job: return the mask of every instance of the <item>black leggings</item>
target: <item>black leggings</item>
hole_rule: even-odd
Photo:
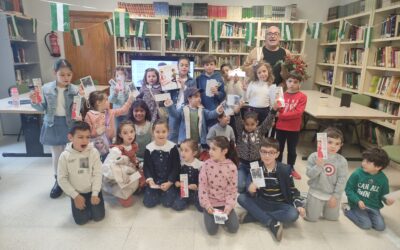
[[[298,143],[299,137],[299,131],[287,131],[276,129],[276,138],[279,142],[280,152],[279,156],[277,160],[282,163],[283,153],[285,146],[286,140],[287,142],[288,147],[287,160],[287,164],[291,166],[293,170],[296,160],[297,155],[296,152],[296,147]]]

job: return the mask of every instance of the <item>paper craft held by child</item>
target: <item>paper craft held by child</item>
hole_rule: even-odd
[[[80,81],[83,87],[85,92],[85,96],[88,97],[92,91],[93,92],[96,91],[93,80],[92,80],[91,76],[87,76],[82,78],[81,77]]]
[[[178,76],[178,70],[176,65],[169,64],[167,65],[158,66],[160,78],[160,83],[163,91],[166,91],[175,89],[179,89],[181,88],[180,84],[176,81],[176,77]]]
[[[317,133],[317,154],[318,158],[325,159],[325,160],[328,159],[327,142],[327,133]]]

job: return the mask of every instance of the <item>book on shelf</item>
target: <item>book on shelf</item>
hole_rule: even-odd
[[[226,19],[227,17],[227,6],[220,6],[212,5],[208,5],[208,17],[211,18],[215,18]]]
[[[326,38],[326,41],[329,43],[336,42],[338,38],[338,36],[339,28],[337,27],[332,27],[332,28],[328,30]]]
[[[400,97],[400,76],[373,76],[371,80],[371,83],[368,90],[369,93],[381,95],[389,97],[398,98]]]
[[[17,46],[16,44],[11,44],[12,51],[13,53],[14,63],[23,63],[27,62],[26,60],[25,53],[25,49]]]
[[[400,35],[400,29],[399,25],[400,21],[400,15],[396,14],[392,14],[388,16],[387,16],[385,20],[381,24],[380,37],[383,38],[395,37]]]
[[[400,115],[399,110],[399,106],[400,104],[398,103],[393,102],[379,99],[376,99],[376,100],[372,102],[372,107],[383,112],[396,116],[398,116]],[[395,120],[386,120],[386,122],[392,124],[396,124],[397,121]]]
[[[169,16],[174,17],[180,17],[182,12],[182,7],[179,5],[169,5]]]
[[[350,48],[349,50],[345,50],[344,52],[343,63],[347,65],[354,65],[361,66],[363,62],[364,49],[362,48]]]
[[[192,3],[182,3],[181,12],[181,16],[186,17],[191,17],[195,14],[193,14],[194,8],[194,4]]]
[[[216,57],[217,61],[217,68],[220,68],[222,64],[228,64],[232,65],[233,68],[239,68],[242,64],[241,56],[218,56]]]
[[[324,49],[324,55],[323,62],[326,63],[333,64],[335,63],[336,53],[336,48],[330,47],[328,47]]]
[[[357,90],[358,88],[361,76],[361,74],[357,72],[352,72],[348,71],[346,72],[342,72],[342,82],[341,86],[344,87],[351,89]]]
[[[153,2],[153,4],[154,12],[155,16],[168,16],[169,14],[169,6],[168,2]]]
[[[360,0],[344,5],[330,7],[328,11],[328,21],[331,20],[348,16],[356,14],[363,12],[374,10],[376,8],[377,2],[376,0]]]
[[[364,38],[364,31],[365,31],[367,27],[365,26],[357,27],[359,26],[352,26],[354,25],[350,26],[349,30],[346,37],[349,41],[362,41]]]
[[[372,122],[363,122],[361,126],[361,136],[368,142],[377,146],[381,147],[387,145],[392,145],[394,140],[394,131],[385,127],[379,125]]]
[[[151,43],[150,38],[146,38],[130,37],[128,38],[116,38],[117,48],[117,49],[136,50],[151,50]]]
[[[292,5],[284,6],[279,6],[265,5],[261,6],[243,7],[242,10],[242,19],[251,18],[264,19],[281,21],[286,20],[295,20],[297,17],[297,5],[295,4],[290,4]]]
[[[221,30],[221,36],[223,37],[227,37],[244,38],[245,36],[245,24],[237,24],[227,23],[223,23]]]
[[[1,10],[13,13],[19,13],[23,14],[24,12],[22,2],[22,0],[0,0],[0,10]]]
[[[150,17],[154,17],[155,15],[154,8],[153,4],[138,4],[132,3],[118,2],[118,7],[119,9],[123,9],[127,12],[131,13],[136,16]]]
[[[170,51],[178,51],[197,52],[201,52],[205,51],[203,49],[205,44],[205,40],[189,39],[185,39],[187,40],[166,40],[167,50]]]
[[[301,42],[289,41],[281,41],[279,46],[290,51],[292,54],[296,54],[301,53]]]
[[[242,7],[240,6],[227,6],[227,14],[226,18],[232,20],[240,20],[242,17]]]
[[[228,39],[229,40],[225,40],[217,42],[213,42],[212,48],[212,52],[229,53],[248,53],[249,49],[249,47],[247,47],[244,41],[240,40],[236,40]]]
[[[193,8],[193,16],[196,18],[208,18],[208,3],[194,3]]]
[[[333,77],[333,70],[323,70],[322,73],[322,81],[328,84],[332,85]]]
[[[399,65],[400,59],[400,48],[398,47],[386,46],[387,47],[383,47],[377,48],[374,59],[374,65],[380,67],[393,68],[397,68],[400,64]]]

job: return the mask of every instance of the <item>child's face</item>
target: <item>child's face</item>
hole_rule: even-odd
[[[333,138],[329,137],[327,139],[327,146],[328,154],[335,154],[339,151],[343,144],[341,140],[342,139],[337,138]]]
[[[182,59],[184,60],[180,60],[178,65],[179,73],[181,76],[185,76],[188,75],[190,65],[188,60]]]
[[[189,143],[182,143],[180,146],[181,159],[186,162],[191,163],[194,159],[197,152],[194,152],[190,146]]]
[[[204,64],[205,72],[209,75],[210,75],[214,73],[215,69],[216,66],[214,62],[208,62],[210,63],[206,63]]]
[[[268,70],[266,66],[261,66],[261,67],[257,69],[257,76],[260,81],[262,81],[266,82],[268,78],[269,74],[268,75]]]
[[[149,71],[148,73],[147,71],[146,78],[146,82],[151,85],[156,84],[158,79],[157,80],[157,76],[155,72],[153,71]]]
[[[168,135],[168,129],[166,125],[167,124],[157,124],[154,129],[153,132],[153,136],[156,144],[160,146],[164,145],[167,141]]]
[[[248,118],[244,120],[244,125],[245,131],[251,133],[255,131],[258,125],[258,121],[252,118]]]
[[[97,111],[102,112],[110,108],[110,104],[109,103],[108,98],[104,98],[103,100],[99,101],[96,102]]]
[[[95,139],[94,146],[97,148],[95,149],[102,150],[105,146],[103,139],[97,139],[96,141]]]
[[[56,78],[57,83],[61,86],[59,87],[65,87],[72,82],[71,81],[73,75],[72,71],[68,68],[66,67],[62,67],[57,71],[55,72]]]
[[[295,78],[290,77],[286,80],[287,90],[290,93],[294,93],[299,91],[300,89],[300,82],[299,80]]]
[[[224,66],[221,71],[222,76],[226,79],[230,78],[229,77],[228,75],[230,70],[232,70],[228,67],[230,66]]]
[[[133,116],[138,123],[140,123],[145,121],[146,111],[143,109],[139,107],[133,110]]]
[[[190,97],[188,97],[188,101],[190,106],[195,107],[199,107],[201,104],[201,97],[200,93],[196,93],[196,94]]]
[[[126,124],[128,125],[123,125],[123,127],[122,127],[119,135],[122,139],[124,144],[127,145],[128,145],[132,144],[135,138],[135,131],[132,125]]]
[[[125,77],[126,79],[125,72],[123,71],[116,71],[116,73],[115,77],[117,82],[125,82]]]
[[[369,162],[368,160],[364,159],[363,159],[362,163],[361,163],[363,171],[370,174],[374,174],[378,173],[381,168],[381,167],[376,166],[373,162]]]
[[[215,161],[221,161],[226,159],[226,155],[228,150],[226,149],[222,149],[216,145],[214,144],[216,143],[212,142],[210,144],[210,151],[209,149],[210,158]]]
[[[81,152],[85,150],[89,144],[90,140],[90,130],[76,130],[74,135],[70,134],[68,134],[68,138],[71,143],[72,141],[73,148],[78,151]]]
[[[226,115],[222,116],[224,117],[218,118],[219,124],[223,127],[227,126],[229,124],[230,120],[230,116]]]
[[[260,153],[261,159],[266,166],[270,166],[275,163],[275,162],[279,155],[279,152],[275,149],[271,147],[261,147],[260,149]]]

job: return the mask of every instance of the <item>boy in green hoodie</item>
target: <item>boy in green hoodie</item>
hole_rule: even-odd
[[[347,204],[343,206],[344,214],[358,226],[363,229],[368,229],[373,228],[378,231],[383,231],[385,228],[385,223],[380,211],[384,203],[391,206],[395,200],[391,198],[386,198],[385,195],[389,193],[389,188],[387,176],[382,171],[389,163],[389,158],[387,154],[384,150],[377,148],[373,148],[365,151],[361,154],[363,159],[361,168],[355,170],[347,182],[345,190],[349,202],[350,208]]]

